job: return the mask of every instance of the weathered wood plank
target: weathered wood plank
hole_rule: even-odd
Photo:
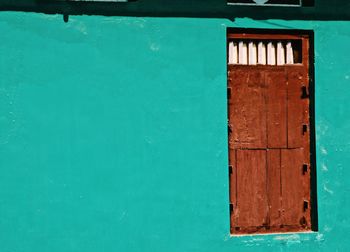
[[[268,208],[267,202],[266,181],[266,150],[237,150],[237,208],[235,212],[237,219],[236,225],[240,227],[260,227],[266,224]]]
[[[308,144],[309,134],[309,105],[308,92],[309,86],[307,77],[304,69],[298,68],[294,68],[292,69],[288,69],[288,107],[287,111],[288,115],[288,148],[297,148],[306,147],[305,144],[309,145]]]
[[[237,217],[238,217],[236,213],[237,211],[237,169],[236,154],[236,150],[232,149],[230,149],[229,156],[229,173],[230,193],[230,215],[231,227],[234,227],[237,223]]]
[[[287,78],[286,74],[284,70],[276,71],[272,70],[270,71],[266,71],[266,76],[265,78],[267,86],[267,93],[268,91],[267,100],[267,134],[268,148],[287,148]]]
[[[271,149],[267,151],[267,190],[269,209],[269,227],[278,227],[282,224],[281,207],[282,194],[281,193],[282,186],[281,185],[281,150],[277,149]]]
[[[236,159],[236,152],[235,150],[231,150],[230,152],[229,163],[229,167],[230,175],[229,173],[230,179],[230,203],[235,205],[236,207],[237,199],[237,178]]]
[[[303,203],[303,198],[305,194],[304,190],[306,190],[303,185],[303,173],[304,153],[303,149],[281,149],[281,173],[282,191],[283,223],[285,225],[296,225],[300,226],[304,216]]]
[[[232,104],[230,110],[231,111],[230,118],[230,122],[233,126],[232,131],[231,138],[234,148],[266,148],[267,144],[266,123],[266,86],[264,82],[264,73],[262,72],[249,69],[245,71],[233,71],[231,76],[232,90]]]

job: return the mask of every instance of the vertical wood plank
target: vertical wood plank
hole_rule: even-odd
[[[248,64],[248,48],[246,43],[242,41],[241,40],[238,44],[238,50],[239,60],[239,64],[246,65]]]
[[[311,199],[311,169],[314,168],[310,166],[310,150],[309,145],[308,147],[303,149],[303,155],[304,159],[303,161],[303,165],[306,165],[307,169],[305,173],[303,170],[303,178],[302,176],[304,192],[303,198],[308,202],[308,208],[304,210],[304,215],[306,219],[307,225],[308,228],[311,229],[311,206],[312,208]]]
[[[308,94],[309,87],[307,74],[306,74],[304,69],[300,68],[292,69],[288,69],[288,107],[287,111],[288,115],[288,148],[298,148],[305,147],[309,138],[309,100],[307,96]],[[304,123],[306,126],[306,132],[303,132],[303,127]]]
[[[304,215],[303,206],[304,189],[303,182],[303,176],[302,169],[304,161],[304,153],[303,149],[299,148],[300,149],[281,149],[281,168],[282,196],[283,218],[283,224],[288,225],[301,226],[301,221]]]
[[[258,45],[258,64],[265,65],[266,65],[266,46],[263,42],[259,42]]]
[[[276,49],[274,43],[270,42],[267,45],[267,64],[270,65],[276,65]]]
[[[281,207],[281,195],[282,197],[281,190],[281,150],[277,149],[271,149],[267,151],[267,190],[269,209],[269,227],[278,227],[282,224]]]
[[[229,154],[230,158],[229,159],[229,163],[232,168],[232,169],[230,172],[230,203],[235,205],[233,206],[236,207],[237,199],[237,178],[236,159],[236,151],[232,149],[230,149],[230,153]]]
[[[284,44],[282,42],[278,42],[277,45],[277,65],[285,65],[286,61],[285,60],[285,53],[286,55]]]
[[[236,154],[236,150],[230,148],[229,153],[229,163],[232,168],[229,178],[230,182],[230,208],[232,207],[230,214],[231,214],[231,227],[233,227],[237,226],[237,178],[237,173]]]
[[[229,64],[237,64],[238,62],[238,47],[236,42],[231,42],[233,41],[229,42]]]
[[[289,41],[286,45],[286,64],[294,64],[294,60],[293,51],[292,43],[290,42]]]
[[[268,148],[287,148],[287,77],[283,68],[282,70],[278,71],[274,70],[266,71],[266,76],[265,78],[268,89],[267,104],[267,136]]]
[[[266,219],[268,210],[266,186],[266,150],[237,150],[237,202],[237,209],[236,213],[237,219],[237,226],[244,227],[260,227],[266,224]]]
[[[249,63],[249,65],[256,65],[257,63],[257,48],[255,42],[251,42],[253,41],[249,42],[248,47]]]
[[[267,144],[266,123],[266,86],[264,82],[264,73],[247,67],[245,70],[240,70],[234,71],[231,79],[232,87],[232,104],[230,110],[230,122],[233,126],[232,130],[231,139],[230,139],[233,144],[234,148],[266,148]]]

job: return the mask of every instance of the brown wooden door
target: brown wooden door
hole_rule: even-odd
[[[310,143],[309,100],[308,96],[309,80],[308,37],[297,37],[301,42],[302,59],[300,63],[285,65],[252,65],[228,64],[228,105],[230,182],[231,224],[231,233],[254,233],[311,230],[310,205]],[[278,39],[278,35],[273,35],[272,39]],[[259,35],[258,38],[271,39]]]

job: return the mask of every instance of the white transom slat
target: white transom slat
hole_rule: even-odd
[[[286,65],[295,64],[293,43],[289,41],[272,41],[264,40],[260,41],[256,40],[235,40],[229,41],[228,48],[228,64],[251,65],[269,65],[273,66],[275,65],[279,66]]]

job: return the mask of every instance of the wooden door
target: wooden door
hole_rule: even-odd
[[[288,36],[271,35],[267,36],[252,34],[230,34],[229,42],[235,41],[243,44],[234,55],[230,52],[230,60],[237,60],[232,64],[228,64],[228,108],[229,138],[230,190],[231,218],[231,234],[252,233],[302,231],[311,230],[310,199],[310,133],[309,110],[309,41],[307,36]],[[285,54],[290,41],[295,41],[294,60],[287,62],[286,58],[294,56]],[[270,47],[267,51],[255,51],[262,43]],[[272,50],[273,44],[277,45],[276,50]],[[241,59],[242,55],[250,60]],[[275,52],[275,61],[271,52]],[[242,48],[247,51],[238,51]]]

